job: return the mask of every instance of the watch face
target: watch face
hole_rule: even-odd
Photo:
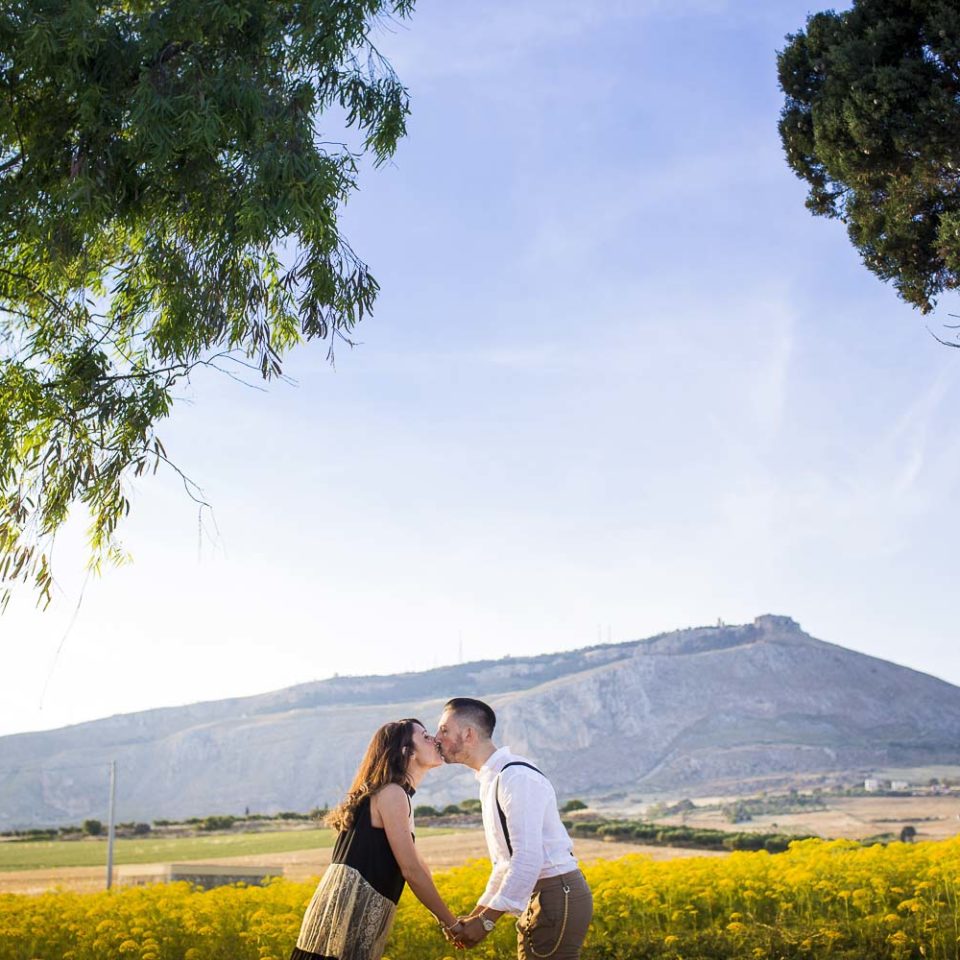
[[[495,922],[490,919],[486,917],[481,917],[481,922],[485,930],[489,932],[493,930],[495,926]]]

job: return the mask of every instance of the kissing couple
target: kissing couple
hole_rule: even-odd
[[[306,910],[291,960],[381,960],[404,884],[434,916],[444,937],[458,948],[470,948],[485,940],[504,914],[519,915],[517,944],[518,960],[577,960],[592,916],[592,895],[573,855],[571,841],[560,819],[553,785],[532,763],[493,743],[496,716],[491,706],[479,700],[459,696],[445,703],[436,734],[432,736],[418,719],[404,719],[382,725],[372,738],[347,795],[325,821],[338,832],[332,858]],[[437,891],[429,869],[415,847],[412,795],[428,771],[445,763],[461,763],[473,769],[478,780],[484,830],[492,868],[486,888],[469,915],[456,917]]]

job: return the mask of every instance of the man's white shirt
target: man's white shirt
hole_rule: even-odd
[[[486,888],[478,903],[495,910],[516,914],[524,910],[538,880],[567,873],[577,868],[570,839],[560,819],[554,787],[545,776],[527,767],[514,765],[501,773],[506,764],[525,759],[511,753],[508,747],[502,747],[493,753],[475,775],[480,785],[480,796],[486,841],[493,868]],[[497,809],[497,791],[505,815],[513,853],[511,857]]]

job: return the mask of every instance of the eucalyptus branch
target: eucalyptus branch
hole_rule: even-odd
[[[156,458],[167,465],[180,477],[187,495],[196,503],[201,506],[212,510],[211,504],[204,499],[202,488],[162,452],[156,451]]]
[[[129,506],[121,485],[161,461],[176,470],[192,500],[209,507],[200,487],[168,459],[154,431],[173,406],[177,383],[203,366],[259,390],[250,380],[283,377],[284,356],[301,340],[327,339],[331,363],[335,344],[357,345],[351,331],[371,308],[379,287],[339,231],[338,212],[357,185],[361,155],[384,160],[404,134],[407,95],[369,34],[377,20],[411,13],[413,0],[338,0],[330,14],[306,21],[299,0],[248,0],[245,10],[256,30],[223,30],[221,5],[187,4],[179,14],[176,36],[150,5],[121,3],[39,5],[30,0],[17,7],[23,26],[3,51],[6,110],[0,112],[0,210],[11,212],[0,223],[0,338],[4,355],[0,361],[0,504],[11,504],[0,517],[0,580],[28,575],[47,598],[52,580],[41,542],[80,502],[90,511],[93,565],[119,550],[113,534]],[[364,129],[364,146],[352,152],[337,134],[318,139],[319,115],[327,111]],[[100,52],[96,59],[64,57],[52,65],[44,51],[65,48],[78,35]],[[10,77],[32,76],[29,96],[11,89]],[[98,107],[92,119],[82,93],[96,85]],[[294,268],[282,266],[289,251]]]

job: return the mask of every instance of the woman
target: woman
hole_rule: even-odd
[[[427,771],[443,763],[435,741],[416,718],[383,724],[374,734],[346,797],[327,818],[327,824],[338,830],[332,861],[324,874],[305,913],[291,960],[380,960],[405,882],[437,919],[446,936],[454,942],[461,925],[437,892],[429,870],[414,846],[411,796]]]

